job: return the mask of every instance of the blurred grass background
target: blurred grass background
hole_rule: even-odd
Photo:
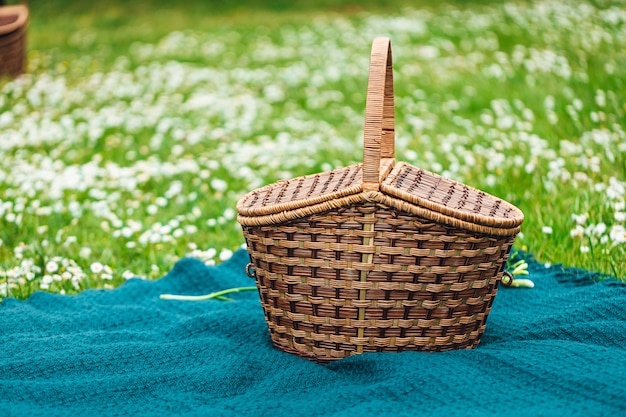
[[[33,157],[49,155],[67,166],[94,162],[102,168],[109,162],[129,167],[143,159],[176,165],[179,161],[198,160],[208,173],[201,178],[193,172],[170,177],[155,175],[139,185],[141,194],[118,193],[125,202],[118,207],[110,204],[118,219],[103,219],[90,213],[99,196],[65,191],[60,210],[47,217],[25,214],[21,224],[0,218],[0,286],[4,269],[5,294],[24,298],[39,287],[51,259],[73,259],[87,274],[78,287],[68,285],[51,286],[49,290],[73,292],[87,288],[121,284],[123,270],[154,278],[166,273],[176,260],[193,252],[192,248],[218,248],[204,257],[216,262],[221,249],[234,250],[244,241],[229,211],[238,197],[257,181],[264,184],[287,176],[303,175],[360,161],[358,134],[362,120],[370,33],[393,33],[399,159],[450,176],[508,200],[522,208],[527,218],[516,247],[533,252],[540,261],[588,268],[619,277],[626,277],[625,245],[608,241],[611,226],[619,226],[620,195],[608,199],[605,192],[617,178],[617,191],[626,178],[623,138],[626,64],[623,14],[616,13],[615,23],[607,15],[622,8],[624,2],[559,2],[447,1],[272,1],[249,0],[232,2],[202,1],[170,2],[162,0],[88,2],[64,0],[30,1],[31,20],[28,35],[30,76],[0,104],[0,112],[26,107],[9,129],[20,130],[20,117],[51,111],[55,122],[62,119],[65,112],[33,107],[27,89],[35,89],[38,80],[60,80],[74,95],[102,78],[127,77],[141,87],[151,67],[157,72],[177,61],[187,77],[207,67],[228,84],[184,86],[171,93],[160,91],[155,96],[173,104],[172,113],[191,99],[197,87],[208,94],[222,86],[236,98],[259,100],[260,109],[248,133],[222,126],[242,119],[227,119],[210,108],[175,115],[185,135],[195,128],[229,131],[215,140],[190,143],[172,129],[166,132],[161,147],[151,148],[157,125],[138,131],[110,128],[93,140],[86,137],[75,143],[51,142],[22,149]],[[321,135],[321,144],[310,158],[283,161],[287,168],[249,164],[251,180],[233,172],[236,168],[211,158],[238,158],[236,147],[254,150],[275,146],[281,133],[301,134],[302,146]],[[284,48],[289,33],[304,34],[354,56],[343,57],[340,79],[316,81],[325,63],[316,56],[293,56],[275,59],[255,57],[259,47]],[[196,227],[198,232],[165,242],[128,247],[128,239],[111,236],[136,220],[147,230],[153,222],[168,222]],[[296,89],[286,89],[286,100],[274,102],[266,98],[268,85],[284,88],[277,80],[301,61],[312,70]],[[115,97],[103,103],[88,99],[67,105],[67,114],[87,113],[76,120],[86,121],[116,106]],[[209,46],[211,37],[227,49],[211,57],[190,49],[156,53],[173,39]],[[146,214],[167,192],[172,179],[182,182],[185,192],[201,195]],[[103,281],[87,271],[95,262],[112,266],[114,279]],[[26,278],[7,273],[26,260],[32,260],[35,272]],[[0,199],[18,206],[16,191],[0,182]],[[570,68],[571,77],[529,67],[544,64],[551,69]],[[585,215],[584,231],[575,236],[575,215]],[[78,218],[70,208],[72,201],[88,202]],[[216,191],[211,178],[226,179],[229,189]],[[3,151],[7,161],[20,156],[20,149]],[[604,133],[612,135],[606,146],[594,139]],[[510,64],[517,53],[525,56],[513,69]],[[133,96],[123,97],[117,104],[131,106]],[[322,45],[312,45],[301,49],[321,53]],[[570,178],[580,171],[588,178],[577,182]],[[76,236],[77,243],[68,243],[57,236]],[[576,27],[578,8],[584,17],[578,21],[588,26]],[[310,41],[295,39],[295,49]],[[589,47],[586,43],[598,36],[597,46]],[[90,256],[77,255],[87,245]],[[608,104],[599,105],[599,90]],[[109,198],[117,190],[105,190],[104,197]],[[188,217],[195,209],[202,214]],[[170,153],[178,145],[181,153]],[[437,55],[429,56],[435,46]]]

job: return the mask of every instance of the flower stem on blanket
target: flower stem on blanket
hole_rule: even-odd
[[[215,299],[223,301],[234,301],[233,299],[223,296],[227,294],[240,292],[245,291],[256,291],[258,287],[236,287],[204,295],[197,296],[185,295],[163,294],[160,295],[160,299],[169,300],[199,301],[207,300],[211,299]]]
[[[529,275],[528,268],[528,263],[523,259],[513,263],[513,261],[519,253],[515,252],[511,256],[508,261],[506,267],[507,271],[509,271],[510,276],[506,275],[502,278],[505,284],[508,284],[507,280],[511,280],[510,287],[523,288],[534,288],[534,282],[529,279],[521,278],[513,278],[521,275]]]

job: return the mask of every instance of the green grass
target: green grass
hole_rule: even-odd
[[[533,252],[540,261],[592,269],[626,279],[625,193],[626,181],[626,55],[626,16],[623,2],[382,2],[316,1],[290,2],[212,2],[118,1],[93,3],[57,0],[31,4],[27,74],[16,80],[0,80],[0,289],[0,297],[26,298],[36,289],[70,294],[93,287],[114,287],[133,275],[155,278],[164,275],[180,257],[191,256],[212,263],[225,259],[244,242],[233,211],[236,200],[249,190],[274,181],[348,165],[361,161],[363,117],[370,43],[376,35],[390,35],[393,44],[396,99],[397,159],[440,173],[511,201],[527,215],[515,247]]]

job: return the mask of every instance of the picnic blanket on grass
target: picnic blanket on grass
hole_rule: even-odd
[[[626,287],[615,280],[596,284],[592,273],[555,266],[548,268],[531,260],[530,269],[535,289],[499,289],[481,344],[476,349],[438,353],[372,353],[348,358],[323,366],[277,350],[272,347],[256,291],[231,295],[237,302],[212,300],[200,302],[160,300],[160,293],[201,294],[232,287],[254,285],[243,271],[248,260],[246,252],[240,250],[227,262],[211,268],[194,259],[182,259],[168,275],[157,281],[132,280],[115,290],[88,290],[74,297],[36,293],[26,301],[7,299],[0,304],[0,416],[70,415],[153,416],[173,415],[206,416],[449,416],[611,416],[626,415]]]

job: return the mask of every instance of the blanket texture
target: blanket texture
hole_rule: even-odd
[[[200,294],[232,287],[254,285],[244,272],[248,254],[239,250],[230,261],[213,268],[191,259],[181,260],[167,276],[154,282],[134,279],[114,291],[90,290],[73,297],[37,293],[25,302],[7,298],[0,305],[0,416],[78,416],[87,415],[132,416],[194,415],[201,416],[449,416],[626,416],[626,286],[612,280],[594,284],[594,274],[555,266],[548,268],[531,261],[530,270],[535,289],[499,289],[481,344],[477,349],[439,353],[418,352],[363,354],[322,366],[272,348],[257,292],[246,292],[231,295],[235,302],[212,300],[200,302],[159,300],[161,293]]]

